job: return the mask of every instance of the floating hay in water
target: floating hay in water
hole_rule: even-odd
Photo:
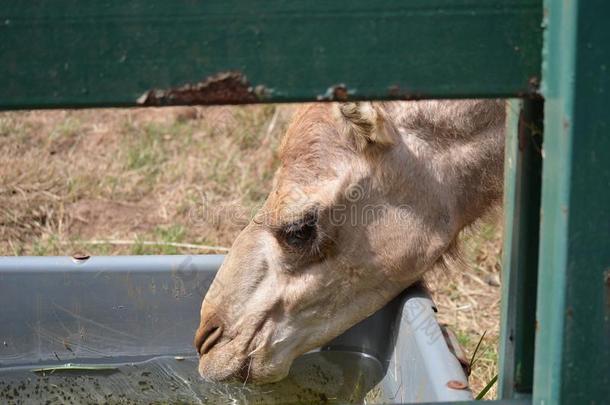
[[[79,364],[65,363],[67,364],[37,368],[30,371],[39,374],[50,374],[59,372],[84,373],[111,373],[119,371],[118,367],[113,365],[103,364]]]

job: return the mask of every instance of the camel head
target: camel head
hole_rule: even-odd
[[[329,341],[382,307],[434,265],[451,246],[459,230],[450,202],[455,200],[441,185],[442,180],[417,151],[417,145],[407,145],[388,108],[384,104],[364,103],[325,104],[303,106],[290,125],[280,147],[281,164],[275,175],[273,187],[263,207],[237,238],[202,303],[200,325],[195,336],[195,345],[200,355],[199,372],[204,378],[216,381],[239,380],[258,383],[276,381],[287,375],[292,362],[296,357]]]

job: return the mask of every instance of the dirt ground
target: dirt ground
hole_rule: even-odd
[[[291,105],[236,107],[189,107],[154,109],[100,109],[69,111],[0,112],[0,255],[65,255],[83,253],[94,255],[208,253],[225,252],[237,234],[264,200],[277,164],[276,148],[295,107]],[[469,357],[486,331],[469,381],[475,396],[497,372],[497,347],[499,328],[501,226],[497,218],[484,221],[463,236],[463,262],[449,271],[432,273],[428,280],[438,307],[440,320],[452,327]],[[495,397],[495,386],[486,397]]]

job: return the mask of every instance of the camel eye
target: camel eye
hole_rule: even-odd
[[[316,225],[315,216],[311,215],[307,215],[304,219],[290,224],[284,227],[281,233],[281,239],[289,246],[295,248],[302,248],[312,244],[312,243],[316,238]]]
[[[287,244],[293,247],[300,248],[306,245],[315,238],[315,225],[306,223],[295,226],[291,226],[285,230],[284,239]]]

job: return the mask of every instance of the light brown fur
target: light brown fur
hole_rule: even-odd
[[[196,347],[201,348],[199,371],[203,377],[215,380],[245,379],[244,370],[247,364],[249,381],[261,382],[277,380],[285,376],[295,357],[326,342],[374,312],[452,253],[459,232],[479,218],[500,200],[502,192],[503,152],[505,108],[503,102],[492,100],[464,100],[376,103],[316,104],[306,105],[297,113],[280,146],[281,165],[276,174],[273,188],[262,209],[238,237],[203,302],[201,312],[201,324],[195,339]]]

